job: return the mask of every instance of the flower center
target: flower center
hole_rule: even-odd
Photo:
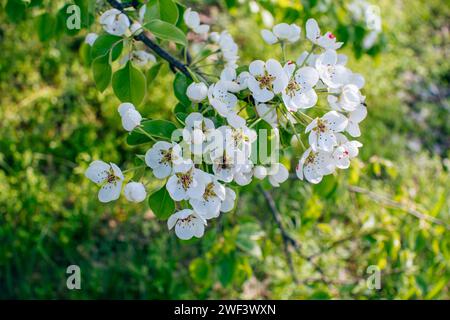
[[[177,173],[176,175],[178,178],[184,190],[187,190],[190,186],[193,181],[193,174],[192,176],[193,169],[192,169],[185,173]]]
[[[211,182],[206,186],[205,191],[203,195],[203,197],[206,201],[207,200],[210,198],[215,197],[217,196],[214,190],[214,183]]]
[[[107,183],[116,183],[114,182],[120,179],[117,176],[116,177],[112,168],[110,168],[108,172],[107,180],[106,178]]]
[[[307,165],[313,163],[315,160],[315,156],[314,152],[310,152],[308,156],[305,161],[305,165]]]
[[[293,97],[295,95],[296,91],[300,90],[301,86],[294,80],[291,80],[286,88],[286,93],[291,97]]]
[[[173,160],[172,153],[172,148],[171,148],[167,150],[161,150],[161,156],[160,164],[171,164]]]
[[[216,161],[218,164],[218,168],[224,170],[231,168],[232,166],[230,162],[230,158],[227,157],[225,152],[224,152],[222,157],[218,158]]]
[[[325,132],[327,128],[326,126],[326,122],[320,119],[318,119],[317,124],[315,128],[312,129],[315,131],[317,131],[323,133]]]
[[[187,223],[187,224],[191,222],[193,220],[193,216],[191,215],[189,215],[189,216],[183,219],[179,219],[179,221],[181,221],[183,223]]]
[[[333,34],[331,33],[330,32],[328,36],[330,40],[331,39],[335,39],[337,37]]]
[[[265,88],[269,90],[272,90],[274,79],[275,81],[275,77],[267,73],[267,71],[265,71],[265,74],[260,76],[257,76],[256,78],[260,85],[260,89],[264,89]]]

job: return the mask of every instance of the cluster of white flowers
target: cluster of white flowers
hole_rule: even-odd
[[[296,168],[297,177],[318,184],[325,175],[332,174],[335,170],[349,168],[351,158],[356,157],[362,144],[347,137],[360,137],[359,123],[367,116],[365,98],[360,91],[364,84],[364,78],[346,67],[347,57],[336,52],[342,45],[331,32],[321,33],[317,22],[310,18],[306,24],[306,37],[311,43],[311,50],[302,52],[296,61],[282,61],[272,58],[266,61],[258,60],[251,62],[247,68],[238,68],[238,46],[227,31],[209,33],[210,27],[201,23],[199,14],[191,9],[186,9],[183,18],[190,31],[200,35],[208,45],[218,46],[216,54],[220,57],[223,67],[217,74],[217,81],[212,83],[206,78],[196,74],[197,68],[194,64],[192,73],[194,80],[185,90],[195,112],[189,113],[182,122],[184,126],[169,140],[157,141],[145,152],[145,165],[151,169],[155,178],[163,180],[167,192],[180,209],[168,218],[168,229],[174,228],[177,236],[182,239],[203,236],[208,220],[219,217],[221,212],[230,212],[235,206],[237,187],[248,185],[254,178],[261,180],[266,178],[273,187],[277,187],[288,179],[289,171],[278,159],[267,162],[255,157],[254,146],[260,134],[252,128],[263,119],[271,125],[276,139],[280,137],[280,130],[293,131],[292,143],[300,143],[304,149]],[[125,177],[117,166],[99,161],[93,161],[86,172],[87,177],[101,186],[98,198],[103,202],[119,199]],[[280,44],[284,58],[286,45],[292,45],[300,40],[301,28],[294,24],[282,23],[260,33],[269,45]],[[125,131],[141,130],[142,116],[131,103],[122,103],[118,109]],[[101,22],[107,33],[124,35],[129,27],[119,12],[114,11],[102,15]],[[124,188],[125,197],[132,202],[141,202],[147,197],[143,183],[130,181]],[[316,110],[328,109],[324,114],[313,119],[304,112],[319,104],[319,94],[325,94],[321,108]],[[243,105],[254,108],[257,119],[247,119],[241,114]],[[304,146],[300,136],[295,128],[304,127],[304,134],[308,136],[309,146]],[[86,42],[92,44],[95,40],[95,35],[88,35]]]
[[[378,39],[380,34],[382,30],[382,26],[379,6],[371,4],[371,3],[365,0],[353,0],[348,6],[349,11],[351,12],[354,19],[358,21],[364,21],[366,26],[369,31],[364,37],[363,42],[363,46],[365,49],[369,49],[373,47]]]
[[[213,107],[220,116],[224,117],[233,129],[247,128],[247,121],[239,115],[237,93],[248,89],[255,102],[255,108],[258,115],[276,129],[279,125],[298,124],[301,120],[309,122],[305,127],[305,134],[309,135],[309,146],[300,159],[296,169],[297,175],[301,180],[305,178],[312,183],[319,183],[324,175],[332,174],[336,168],[344,169],[348,167],[351,159],[358,155],[358,149],[362,144],[354,140],[349,141],[344,132],[353,137],[360,137],[359,123],[366,117],[365,97],[359,91],[364,85],[364,78],[359,74],[354,73],[346,67],[347,57],[336,52],[342,45],[330,31],[322,34],[315,19],[309,19],[306,24],[306,37],[312,44],[311,51],[301,53],[296,62],[290,61],[281,62],[272,58],[266,61],[256,60],[250,63],[248,70],[237,75],[235,68],[225,67],[221,73],[219,81],[208,86],[203,82],[192,83],[186,93],[193,103],[206,103]],[[282,47],[299,41],[302,29],[294,24],[281,23],[268,30],[262,30],[261,35],[265,42],[271,45],[281,43]],[[330,110],[320,118],[312,119],[303,112],[317,105],[319,92],[327,95],[327,103]],[[276,178],[270,176],[274,169],[268,170],[264,167],[255,165],[252,172],[245,176],[263,178],[268,176],[273,185],[277,185]],[[281,164],[281,170],[275,170],[285,180],[289,174]],[[280,168],[279,163],[274,168]]]
[[[105,32],[111,35],[120,36],[125,39],[132,35],[137,34],[143,30],[142,25],[147,7],[143,4],[138,13],[139,19],[132,24],[130,23],[130,19],[118,9],[111,9],[104,12],[100,17],[99,22]],[[156,57],[152,54],[145,50],[136,48],[134,42],[131,50],[130,50],[129,54],[124,55],[120,62],[121,65],[125,64],[131,59],[135,65],[142,67],[146,66],[151,62],[156,62]],[[88,45],[93,46],[98,37],[98,33],[91,32],[86,35],[85,41]]]

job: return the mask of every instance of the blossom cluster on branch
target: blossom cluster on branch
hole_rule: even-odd
[[[115,8],[102,13],[99,23],[107,34],[120,37],[108,51],[108,66],[121,55],[120,68],[112,78],[113,88],[122,103],[118,108],[124,130],[129,131],[128,142],[132,145],[149,144],[145,154],[137,156],[142,165],[122,172],[117,165],[97,160],[91,163],[86,172],[88,178],[101,186],[98,196],[100,201],[107,202],[119,199],[124,182],[128,182],[123,189],[124,196],[131,202],[141,202],[147,198],[146,188],[140,177],[126,175],[138,169],[150,168],[155,178],[164,181],[165,187],[149,196],[149,204],[157,216],[167,219],[168,229],[174,228],[177,236],[182,239],[202,236],[208,221],[234,209],[239,187],[250,184],[253,180],[267,180],[275,188],[289,178],[288,163],[279,157],[283,148],[303,148],[303,154],[297,154],[296,173],[299,179],[318,184],[324,176],[349,167],[351,159],[357,156],[361,143],[353,139],[360,136],[359,124],[366,116],[367,110],[361,90],[365,80],[360,74],[354,73],[346,66],[347,57],[336,52],[342,45],[330,31],[322,34],[316,21],[310,18],[306,23],[306,38],[312,49],[300,53],[295,61],[286,58],[287,46],[297,47],[302,37],[302,28],[295,24],[280,23],[271,29],[261,31],[262,38],[267,44],[280,47],[280,55],[264,61],[255,59],[247,66],[239,64],[238,45],[227,31],[210,31],[212,27],[202,22],[200,13],[176,5],[181,16],[174,20],[178,27],[181,22],[189,37],[177,36],[183,29],[166,23],[173,17],[165,17],[166,21],[148,15],[148,4],[125,11]],[[178,72],[174,82],[175,94],[180,102],[175,111],[178,124],[163,120],[145,119],[136,108],[143,98],[133,88],[140,76],[141,70],[160,63],[157,58],[145,48],[137,49],[135,37],[142,32],[161,41],[158,45],[172,42],[183,48],[180,58],[189,72],[189,78]],[[127,54],[114,54],[117,44],[129,43]],[[100,37],[92,33],[86,36],[86,41],[93,49]],[[202,47],[193,58],[186,58],[190,50],[198,47]],[[125,92],[121,86],[131,86],[130,92]],[[307,114],[309,109],[314,110],[314,118]],[[128,77],[121,77],[121,71],[127,71]]]

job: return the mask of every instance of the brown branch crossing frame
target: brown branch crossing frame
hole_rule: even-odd
[[[160,57],[168,62],[172,70],[177,70],[183,74],[190,79],[192,79],[191,75],[186,65],[174,57],[168,52],[162,48],[146,35],[145,32],[141,32],[141,33],[135,36],[135,39],[142,42],[156,54]],[[119,10],[126,15],[131,23],[134,21],[127,15],[126,8],[131,7],[135,7],[138,5],[137,1],[132,1],[124,3],[119,2],[115,0],[107,0],[110,5],[114,8]]]

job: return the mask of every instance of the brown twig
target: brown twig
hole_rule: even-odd
[[[292,261],[292,257],[289,250],[289,246],[295,249],[298,255],[303,259],[309,262],[320,275],[322,276],[321,281],[330,284],[334,283],[326,277],[325,273],[322,269],[313,259],[306,255],[302,253],[300,243],[299,245],[298,241],[288,234],[283,225],[282,221],[281,216],[270,193],[263,189],[260,184],[258,187],[265,199],[268,204],[269,208],[276,223],[280,231],[282,236],[284,252],[293,278],[296,283],[298,283],[298,279],[297,279]]]
[[[407,207],[403,204],[399,202],[393,200],[385,196],[363,188],[356,186],[349,185],[348,189],[352,192],[367,195],[371,199],[375,201],[383,204],[387,206],[401,210],[419,219],[428,221],[432,223],[444,226],[448,230],[450,230],[450,226],[445,222],[441,220],[431,216],[423,213],[411,207]]]
[[[168,52],[161,47],[152,40],[143,32],[135,36],[135,39],[142,42],[155,53],[163,59],[167,61],[169,65],[172,70],[177,70],[181,72],[190,79],[193,79],[186,65],[174,57]],[[131,6],[135,6],[134,0],[129,3],[122,3],[115,0],[107,0],[110,5],[114,8],[119,10],[128,17],[131,24],[133,21],[127,14],[125,9]]]

